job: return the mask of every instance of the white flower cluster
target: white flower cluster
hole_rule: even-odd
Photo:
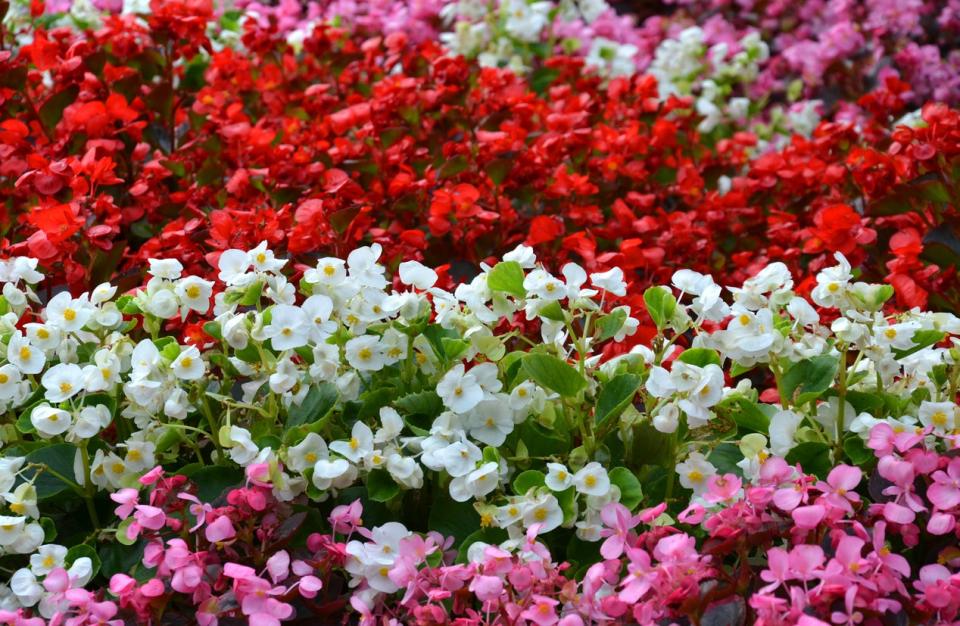
[[[741,90],[756,80],[761,65],[769,59],[769,49],[756,32],[749,33],[738,42],[739,51],[731,55],[728,44],[720,43],[708,48],[704,31],[698,27],[691,27],[684,30],[674,39],[666,39],[658,47],[648,72],[657,78],[661,97],[665,98],[671,95],[696,95],[695,109],[703,118],[698,127],[701,132],[709,132],[722,123],[744,123],[749,116],[750,100],[744,96],[731,96],[736,88]]]

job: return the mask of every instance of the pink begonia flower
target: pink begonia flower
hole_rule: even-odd
[[[732,502],[738,498],[741,492],[742,483],[742,479],[734,474],[728,473],[729,474],[711,476],[708,480],[707,490],[703,497],[707,501],[714,504]]]
[[[491,576],[479,575],[470,584],[469,590],[474,593],[481,602],[487,602],[499,599],[503,589],[503,580],[496,576]]]
[[[203,503],[194,495],[187,493],[179,493],[178,498],[192,502],[188,510],[197,520],[195,525],[190,528],[190,532],[194,532],[199,528],[204,525],[207,514],[214,510],[211,504]]]
[[[791,513],[791,516],[798,527],[805,530],[809,530],[817,527],[824,518],[826,514],[826,509],[820,505],[809,505],[795,508]]]
[[[807,502],[809,493],[811,486],[810,481],[805,477],[801,476],[795,480],[792,485],[782,488],[776,490],[773,497],[773,501],[775,505],[784,511],[788,512],[792,511],[803,503]]]
[[[637,518],[631,515],[629,510],[621,504],[616,502],[610,502],[601,509],[601,519],[605,526],[600,532],[600,537],[607,537],[600,549],[600,554],[606,559],[615,559],[621,556],[631,531],[639,522]]]
[[[299,591],[301,596],[310,599],[314,598],[323,587],[323,582],[318,578],[312,575],[308,575],[302,577],[298,582]]]
[[[784,583],[793,577],[790,570],[789,557],[787,551],[781,548],[771,548],[766,552],[767,562],[767,569],[760,572],[760,578],[769,583],[757,591],[762,594],[767,594],[777,589]]]
[[[919,580],[913,582],[913,587],[922,593],[924,601],[936,609],[942,609],[950,604],[954,594],[951,584],[951,571],[941,564],[930,564],[921,568],[919,572]]]
[[[872,543],[875,555],[884,566],[896,572],[905,577],[909,576],[911,569],[906,559],[902,556],[893,552],[887,547],[885,538],[886,528],[886,524],[883,520],[877,522],[873,528],[872,539]]]
[[[852,503],[860,503],[860,496],[854,491],[862,478],[862,473],[859,468],[846,465],[840,465],[830,470],[826,482],[820,481],[815,485],[824,495],[820,497],[828,504],[849,514],[853,513]]]
[[[950,462],[945,471],[939,470],[933,473],[930,477],[934,480],[934,484],[930,485],[927,491],[927,497],[938,509],[949,510],[960,505],[960,458],[955,457]]]
[[[945,535],[952,532],[956,526],[956,519],[953,514],[941,512],[933,512],[927,523],[926,528],[928,532],[934,535]]]
[[[639,600],[651,587],[655,576],[651,567],[651,560],[649,555],[644,549],[630,550],[630,561],[627,567],[627,575],[624,580],[623,585],[618,597],[624,602],[633,603]]]
[[[272,555],[268,560],[266,564],[266,568],[274,584],[278,584],[288,578],[290,571],[290,558],[288,553],[284,550],[280,550]]]
[[[139,491],[131,488],[124,488],[114,493],[110,494],[110,499],[121,505],[114,510],[116,516],[123,520],[130,516],[139,500]]]
[[[862,574],[866,569],[868,562],[862,556],[862,551],[865,541],[858,537],[847,535],[841,538],[837,545],[834,557],[827,565],[824,574],[825,580],[833,580],[844,581],[852,574]]]
[[[540,626],[551,626],[555,624],[559,621],[556,611],[556,606],[560,603],[556,600],[545,596],[537,595],[532,595],[533,604],[524,610],[520,615],[521,618],[528,620]]]
[[[855,585],[848,587],[844,595],[844,607],[847,612],[835,611],[831,614],[831,621],[836,625],[856,626],[862,622],[864,618],[863,614],[855,608],[856,598],[858,591],[858,587]]]
[[[706,510],[701,504],[692,503],[678,515],[678,520],[684,523],[694,525],[700,524],[706,515]]]
[[[330,524],[335,532],[342,534],[350,534],[358,526],[362,525],[362,506],[361,501],[357,500],[348,505],[340,505],[334,508],[329,517]]]
[[[225,516],[221,516],[205,528],[205,536],[207,540],[213,543],[224,542],[234,538],[236,536],[236,532],[230,519]]]
[[[166,515],[162,509],[152,506],[139,504],[135,506],[134,516],[138,524],[142,527],[151,530],[159,530],[166,524]]]
[[[926,507],[914,491],[915,472],[912,463],[890,456],[879,459],[877,470],[881,476],[892,483],[881,492],[885,495],[893,496],[896,505],[904,505],[915,513],[925,511]],[[897,521],[888,517],[888,521]]]
[[[157,466],[141,476],[138,480],[139,483],[145,486],[149,486],[155,484],[163,475],[163,469],[161,466]]]

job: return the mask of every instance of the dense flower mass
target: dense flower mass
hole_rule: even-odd
[[[367,626],[661,624],[792,626],[960,623],[960,109],[960,6],[953,2],[776,2],[677,0],[632,16],[598,0],[238,1],[225,6],[206,0],[14,0],[0,3],[0,619],[6,626],[357,623]]]

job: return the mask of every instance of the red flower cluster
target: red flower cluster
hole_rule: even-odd
[[[683,266],[712,274],[725,283],[736,283],[767,262],[778,259],[808,277],[840,250],[875,279],[895,284],[901,304],[960,310],[956,191],[960,170],[960,112],[931,104],[923,110],[924,127],[892,129],[892,118],[903,110],[902,87],[894,78],[860,103],[874,115],[866,126],[826,121],[809,139],[797,138],[779,150],[759,150],[756,137],[743,132],[710,144],[696,132],[698,118],[689,99],[660,100],[652,77],[619,78],[606,83],[582,71],[582,61],[555,56],[527,82],[510,73],[443,56],[436,43],[410,44],[402,33],[365,41],[333,27],[317,27],[299,56],[275,33],[249,22],[243,40],[246,50],[212,50],[203,28],[212,14],[206,3],[167,1],[153,11],[146,27],[126,17],[111,17],[98,32],[38,31],[32,44],[18,53],[0,52],[0,217],[7,226],[1,243],[12,253],[38,257],[76,290],[122,271],[137,270],[148,257],[177,256],[191,272],[208,274],[220,250],[252,247],[261,241],[303,261],[318,253],[343,254],[361,242],[379,242],[392,262],[413,258],[446,267],[453,280],[472,275],[480,261],[520,243],[536,246],[541,259],[576,260],[592,270],[616,264],[628,271],[634,295]]]

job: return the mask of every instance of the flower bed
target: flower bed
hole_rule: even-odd
[[[509,0],[480,15],[469,2],[282,4],[221,11],[208,2],[0,4],[0,589],[0,624],[416,624],[535,625],[628,624],[950,624],[960,619],[960,460],[960,317],[960,118],[951,81],[934,87],[903,55],[916,48],[948,58],[953,7],[917,4],[921,22],[879,3],[838,4],[834,27],[804,6],[763,5],[754,13],[687,1],[637,25],[600,3]],[[839,62],[848,47],[871,55],[861,67]],[[856,82],[836,97],[839,77]]]
[[[950,547],[960,509],[955,460],[957,349],[937,346],[960,333],[960,319],[945,313],[882,314],[893,288],[855,281],[845,258],[817,275],[811,303],[793,294],[793,279],[783,264],[770,264],[724,298],[711,278],[685,269],[673,274],[673,287],[651,286],[641,296],[658,332],[649,346],[604,361],[605,348],[637,332],[621,269],[592,274],[569,262],[557,278],[539,266],[532,249],[521,246],[453,292],[436,287],[437,272],[417,262],[405,262],[391,284],[375,244],[297,271],[263,244],[249,251],[229,249],[220,256],[216,281],[184,274],[177,260],[150,260],[148,285],[126,296],[107,283],[77,298],[63,291],[41,308],[33,304],[40,276],[35,259],[17,258],[4,264],[6,320],[5,402],[20,418],[8,427],[4,459],[8,472],[3,546],[7,556],[35,553],[28,566],[13,573],[5,602],[25,608],[1,615],[18,624],[26,615],[155,619],[194,612],[201,623],[243,614],[254,624],[339,610],[348,602],[368,623],[401,610],[404,623],[441,623],[454,617],[542,623],[690,618],[712,620],[751,613],[762,623],[893,614],[952,620],[957,608]],[[195,319],[204,329],[182,343],[164,329],[173,321]]]

